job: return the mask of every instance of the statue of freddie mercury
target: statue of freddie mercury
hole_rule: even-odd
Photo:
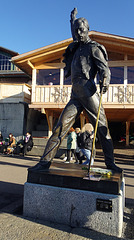
[[[33,167],[29,168],[30,171],[43,171],[49,168],[54,157],[62,141],[79,116],[82,111],[85,110],[88,116],[90,121],[95,128],[96,121],[99,104],[99,97],[94,80],[97,74],[99,74],[100,91],[102,89],[104,94],[107,90],[110,82],[110,72],[107,61],[108,61],[107,53],[104,47],[100,44],[96,42],[91,40],[88,33],[89,29],[88,21],[84,18],[80,18],[76,19],[77,11],[76,7],[71,13],[71,29],[72,33],[73,41],[67,48],[64,55],[65,69],[66,77],[71,75],[72,87],[71,98],[61,114],[52,135],[49,139],[45,148],[44,153],[39,162]],[[108,130],[107,121],[103,107],[101,105],[100,114],[100,118],[99,116],[97,135],[99,139],[104,153],[105,161],[107,168],[120,173],[122,172],[122,169],[116,166],[114,162],[113,147],[112,140]]]

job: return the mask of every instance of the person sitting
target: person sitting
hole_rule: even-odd
[[[25,156],[27,152],[27,151],[31,151],[31,150],[33,146],[33,140],[31,135],[28,131],[25,136],[23,150],[22,149],[23,155],[24,156]]]
[[[15,145],[16,147],[16,142],[15,138],[11,132],[9,135],[9,140],[7,148],[7,152],[6,152],[8,155],[12,153],[13,153],[14,149]]]
[[[3,138],[1,131],[0,132],[0,144],[2,144]]]
[[[0,132],[0,153],[3,145],[3,137],[1,131]]]
[[[91,155],[92,147],[93,140],[94,134],[94,130],[92,124],[88,123],[87,124],[86,123],[82,129],[82,132],[80,136],[80,141],[81,149],[82,153],[86,156],[87,160],[82,164],[86,165],[89,164]],[[91,161],[91,165],[93,165],[94,160],[92,157]]]
[[[77,135],[77,141],[76,154],[78,161],[79,159],[79,164],[82,164],[82,160],[85,160],[86,157],[84,155],[81,150],[81,138],[80,140],[81,133],[81,129],[77,127],[76,129],[75,127],[75,131]]]

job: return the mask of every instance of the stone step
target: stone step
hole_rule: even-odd
[[[48,137],[43,137],[45,138],[41,137],[33,137],[34,146],[35,145],[40,146],[38,145],[45,146],[48,140]]]
[[[32,136],[35,137],[47,137],[48,135],[48,131],[32,131]]]
[[[43,137],[45,138],[41,137],[43,138],[39,137],[33,137],[33,141],[35,146],[41,146],[45,147],[49,138],[47,137]],[[65,138],[62,142],[60,146],[60,147],[64,148],[62,147],[66,148],[67,146],[67,139]]]
[[[33,147],[31,151],[27,152],[27,155],[34,156],[42,156],[46,145],[48,140],[48,136],[47,138],[39,138],[33,137],[34,146]],[[65,138],[62,142],[57,153],[55,157],[57,158],[61,158],[62,156],[62,159],[65,155],[65,154],[67,147],[67,139]]]
[[[33,146],[32,150],[26,153],[26,155],[33,156],[42,156],[43,155],[44,149],[46,147],[40,146]]]
[[[26,153],[28,154],[25,155],[34,156],[42,156],[44,152],[45,147],[43,146],[33,146],[32,150]],[[64,148],[59,148],[59,149],[56,154],[55,157],[56,158],[64,158],[65,157],[66,149]]]

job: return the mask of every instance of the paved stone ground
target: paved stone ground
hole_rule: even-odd
[[[1,178],[0,187],[0,240],[19,240],[23,239],[34,240],[47,240],[51,239],[58,240],[62,239],[63,240],[84,240],[88,239],[95,240],[117,240],[117,237],[110,236],[94,231],[81,228],[72,228],[68,226],[48,222],[44,221],[40,221],[36,219],[24,218],[22,214],[23,190],[24,183],[26,182],[27,176],[27,168],[34,165],[38,161],[38,157],[30,157],[28,156],[24,158],[15,156],[13,157],[0,155],[0,180]],[[122,237],[120,238],[125,240],[134,239],[134,149],[132,148],[128,149],[124,147],[123,149],[115,149],[115,159],[117,164],[124,169],[125,180],[126,186],[126,206],[124,212],[124,221]],[[103,155],[101,150],[97,148],[97,152],[95,164],[97,166],[104,166]]]

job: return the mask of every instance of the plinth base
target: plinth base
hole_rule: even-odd
[[[82,170],[82,168],[87,168],[83,164],[83,166],[79,164],[67,164],[59,162],[52,162],[50,169],[43,172],[33,171],[35,172],[29,171],[28,174],[27,182],[31,183],[47,185],[59,187],[69,188],[83,190],[92,191],[111,194],[118,194],[120,190],[121,186],[122,178],[122,174],[120,173],[115,173],[109,176],[106,175],[108,174],[104,174],[94,173],[91,169],[90,175],[90,179],[86,178],[87,174],[87,170]],[[107,169],[101,169],[105,171]]]
[[[123,187],[124,183],[122,183],[122,188],[119,195],[106,194],[88,191],[79,190],[71,189],[67,188],[55,187],[44,185],[25,183],[24,190],[24,207],[23,205],[24,212],[24,216],[32,218],[42,219],[44,220],[68,225],[72,227],[82,227],[92,229],[99,232],[110,235],[114,236],[121,237],[123,224],[123,216],[124,196],[124,192]]]
[[[74,164],[69,164],[73,166],[69,171],[64,169],[64,171],[53,165],[49,170],[44,173],[37,173],[29,172],[28,178],[28,182],[24,186],[24,216],[41,219],[58,223],[69,225],[72,227],[83,227],[87,228],[110,235],[120,237],[122,232],[123,220],[123,211],[125,199],[124,198],[125,186],[124,181],[121,176],[116,178],[120,181],[117,181],[115,185],[121,186],[117,194],[106,193],[95,191],[95,181],[98,186],[99,190],[99,182],[101,186],[100,189],[102,189],[102,181],[105,188],[105,180],[94,181],[90,180],[83,179],[86,172],[82,171],[80,166],[74,166]],[[93,191],[90,191],[87,186],[90,186],[94,185]],[[87,185],[86,186],[86,190],[81,189],[83,184]],[[68,169],[69,167],[64,164],[64,168]],[[67,184],[67,179],[71,183]],[[60,181],[62,186],[58,186]],[[111,176],[111,182],[113,177],[115,176]],[[34,181],[37,183],[30,183]],[[77,169],[76,171],[71,169]],[[46,185],[48,181],[49,185]],[[72,185],[73,187],[68,187]],[[121,185],[119,183],[121,181]]]

